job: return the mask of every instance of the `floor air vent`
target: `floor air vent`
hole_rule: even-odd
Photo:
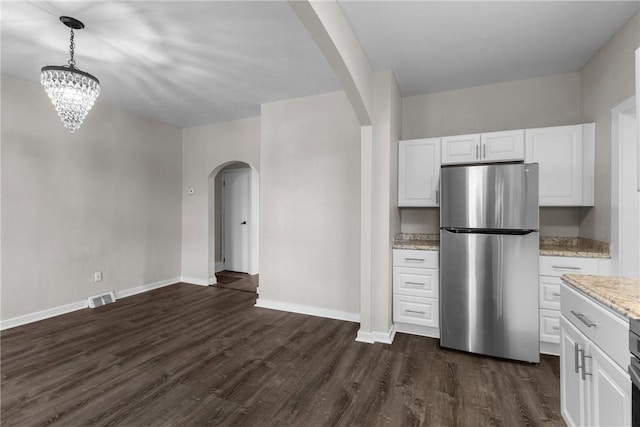
[[[113,291],[109,291],[109,292],[102,294],[94,296],[88,297],[89,307],[94,308],[102,306],[116,301],[115,295]]]

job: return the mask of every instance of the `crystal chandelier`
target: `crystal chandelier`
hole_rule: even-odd
[[[84,28],[84,24],[76,19],[69,17],[61,16],[60,21],[70,28],[70,58],[68,65],[56,66],[46,66],[41,69],[41,83],[56,109],[65,127],[72,133],[79,129],[84,119],[100,93],[100,87],[98,79],[92,75],[75,67],[74,50],[74,29],[76,30]]]

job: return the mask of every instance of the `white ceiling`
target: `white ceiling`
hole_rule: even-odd
[[[97,76],[101,80],[102,93],[97,102],[109,102],[132,112],[181,127],[187,127],[257,116],[263,103],[339,90],[340,85],[318,48],[286,2],[204,1],[123,1],[12,2],[2,1],[1,6],[1,72],[23,79],[38,81],[41,66],[67,64],[69,32],[57,19],[63,14],[83,20],[87,28],[76,32],[76,61],[78,67]],[[639,10],[639,1],[536,2],[435,2],[363,1],[339,3],[375,69],[391,68],[395,74],[403,95],[407,96],[578,70]]]

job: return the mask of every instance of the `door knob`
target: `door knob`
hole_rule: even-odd
[[[244,221],[239,224],[243,225],[246,225],[247,223],[248,222]]]

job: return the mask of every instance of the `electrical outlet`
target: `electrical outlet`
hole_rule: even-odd
[[[94,275],[94,282],[100,282],[102,279],[102,273],[100,272],[95,272]]]

